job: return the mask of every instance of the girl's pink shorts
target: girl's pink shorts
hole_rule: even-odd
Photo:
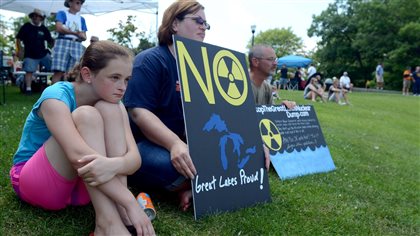
[[[54,169],[49,162],[43,145],[27,162],[22,162],[13,166],[10,171],[10,176],[13,188],[19,197],[30,204],[36,206],[49,210],[59,210],[64,208],[69,205],[85,205],[90,202],[90,198],[83,181],[79,176],[73,180],[67,180]]]

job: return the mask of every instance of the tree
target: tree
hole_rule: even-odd
[[[331,76],[338,76],[344,71],[348,71],[357,86],[363,86],[366,79],[372,79],[372,73],[378,62],[384,62],[386,73],[385,83],[388,88],[399,89],[401,85],[401,77],[402,69],[409,65],[418,65],[419,61],[420,39],[420,17],[420,0],[337,0],[319,15],[313,17],[313,21],[308,31],[309,37],[316,36],[322,38],[318,45],[318,49],[315,55],[317,61],[321,62],[319,68]]]
[[[1,25],[1,33],[0,38],[1,50],[5,51],[4,52],[4,55],[11,55],[14,53],[15,49],[15,36],[16,36],[19,29],[23,24],[29,21],[29,19],[27,16],[23,17],[15,18],[10,18],[9,20],[5,21],[3,16],[1,16],[0,27]]]
[[[275,50],[277,57],[281,57],[287,55],[293,54],[297,54],[304,55],[303,44],[303,40],[294,34],[290,27],[286,29],[282,28],[282,29],[275,28],[277,29],[271,29],[260,33],[255,36],[254,40],[254,44],[264,44],[272,46]],[[248,43],[248,48],[251,48],[251,42]]]
[[[124,46],[132,50],[136,54],[144,50],[155,46],[155,43],[149,41],[149,38],[146,38],[144,32],[139,32],[137,27],[134,25],[136,16],[129,15],[124,23],[120,20],[118,24],[118,28],[111,28],[106,31],[111,33],[111,39]],[[134,42],[138,42],[139,42],[137,46],[134,45]]]

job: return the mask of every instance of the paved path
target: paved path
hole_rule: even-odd
[[[353,87],[353,91],[358,92],[371,92],[384,93],[401,94],[403,93],[401,91],[391,90],[385,90],[373,89],[369,89],[363,88]]]

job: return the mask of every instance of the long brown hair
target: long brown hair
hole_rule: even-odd
[[[172,35],[176,33],[172,27],[173,22],[177,19],[182,21],[186,15],[195,13],[204,8],[199,2],[192,0],[178,0],[171,4],[165,11],[163,15],[161,26],[159,28],[158,35],[159,45],[172,45],[173,43]]]
[[[124,57],[128,57],[131,61],[133,58],[133,52],[129,50],[129,49],[111,41],[105,40],[101,40],[103,41],[98,41],[89,45],[85,51],[79,62],[73,69],[70,73],[76,81],[81,81],[80,76],[80,68],[84,67],[88,67],[92,73],[96,74],[97,73],[108,65],[108,62],[113,59],[115,59],[119,56]]]

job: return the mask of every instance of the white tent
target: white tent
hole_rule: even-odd
[[[82,5],[81,14],[87,14],[98,15],[112,12],[122,10],[140,10],[148,13],[152,13],[157,14],[158,8],[158,4],[157,0],[86,0],[84,4]],[[36,8],[37,8],[43,11],[48,15],[67,8],[64,5],[64,0],[0,0],[0,9],[24,13],[27,14],[31,12]]]

